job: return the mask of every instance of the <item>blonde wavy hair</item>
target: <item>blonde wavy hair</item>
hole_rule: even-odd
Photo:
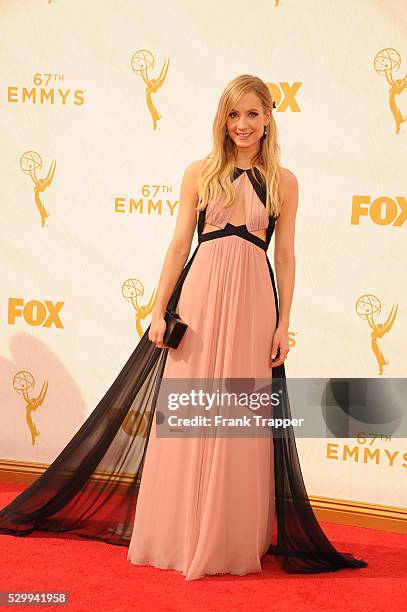
[[[198,203],[196,208],[199,212],[210,202],[216,201],[224,194],[223,206],[228,207],[233,204],[235,197],[235,190],[233,184],[233,173],[236,149],[235,144],[226,133],[228,115],[243,95],[250,92],[256,94],[260,100],[264,110],[274,107],[269,88],[261,79],[253,75],[243,74],[232,80],[225,88],[220,98],[216,114],[213,123],[213,147],[211,153],[207,156],[201,169],[198,181]],[[258,166],[266,187],[266,209],[269,215],[279,216],[281,210],[282,202],[279,188],[281,175],[280,156],[280,148],[278,142],[277,128],[272,112],[267,129],[267,136],[260,139],[260,147],[258,152],[250,162],[250,171],[254,174],[253,167]]]

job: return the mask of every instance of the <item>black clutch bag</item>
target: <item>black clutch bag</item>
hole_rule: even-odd
[[[166,309],[165,313],[164,318],[166,322],[166,330],[163,337],[163,343],[168,346],[172,348],[177,348],[188,326],[180,317],[175,311]]]

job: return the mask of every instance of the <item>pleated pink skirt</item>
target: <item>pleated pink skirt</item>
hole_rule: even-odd
[[[238,575],[262,571],[261,558],[271,543],[275,529],[275,512],[273,442],[271,437],[215,437],[169,438],[157,437],[154,419],[147,450],[137,503],[134,526],[127,558],[132,564],[177,570],[190,580],[213,574],[228,573]],[[274,293],[264,250],[235,234],[202,242],[183,285],[177,309],[180,315],[189,325],[178,349],[169,349],[163,378],[272,378],[272,369],[268,365],[276,319]]]

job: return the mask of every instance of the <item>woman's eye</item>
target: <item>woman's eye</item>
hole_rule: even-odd
[[[257,112],[253,111],[249,114],[252,115],[257,116],[258,114]],[[237,114],[234,112],[232,112],[228,115],[233,118],[234,114],[235,115]]]

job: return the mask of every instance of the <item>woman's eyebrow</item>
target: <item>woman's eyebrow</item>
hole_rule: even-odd
[[[250,109],[246,112],[258,111],[260,109],[254,108]],[[231,112],[240,112],[235,109],[232,109]]]

